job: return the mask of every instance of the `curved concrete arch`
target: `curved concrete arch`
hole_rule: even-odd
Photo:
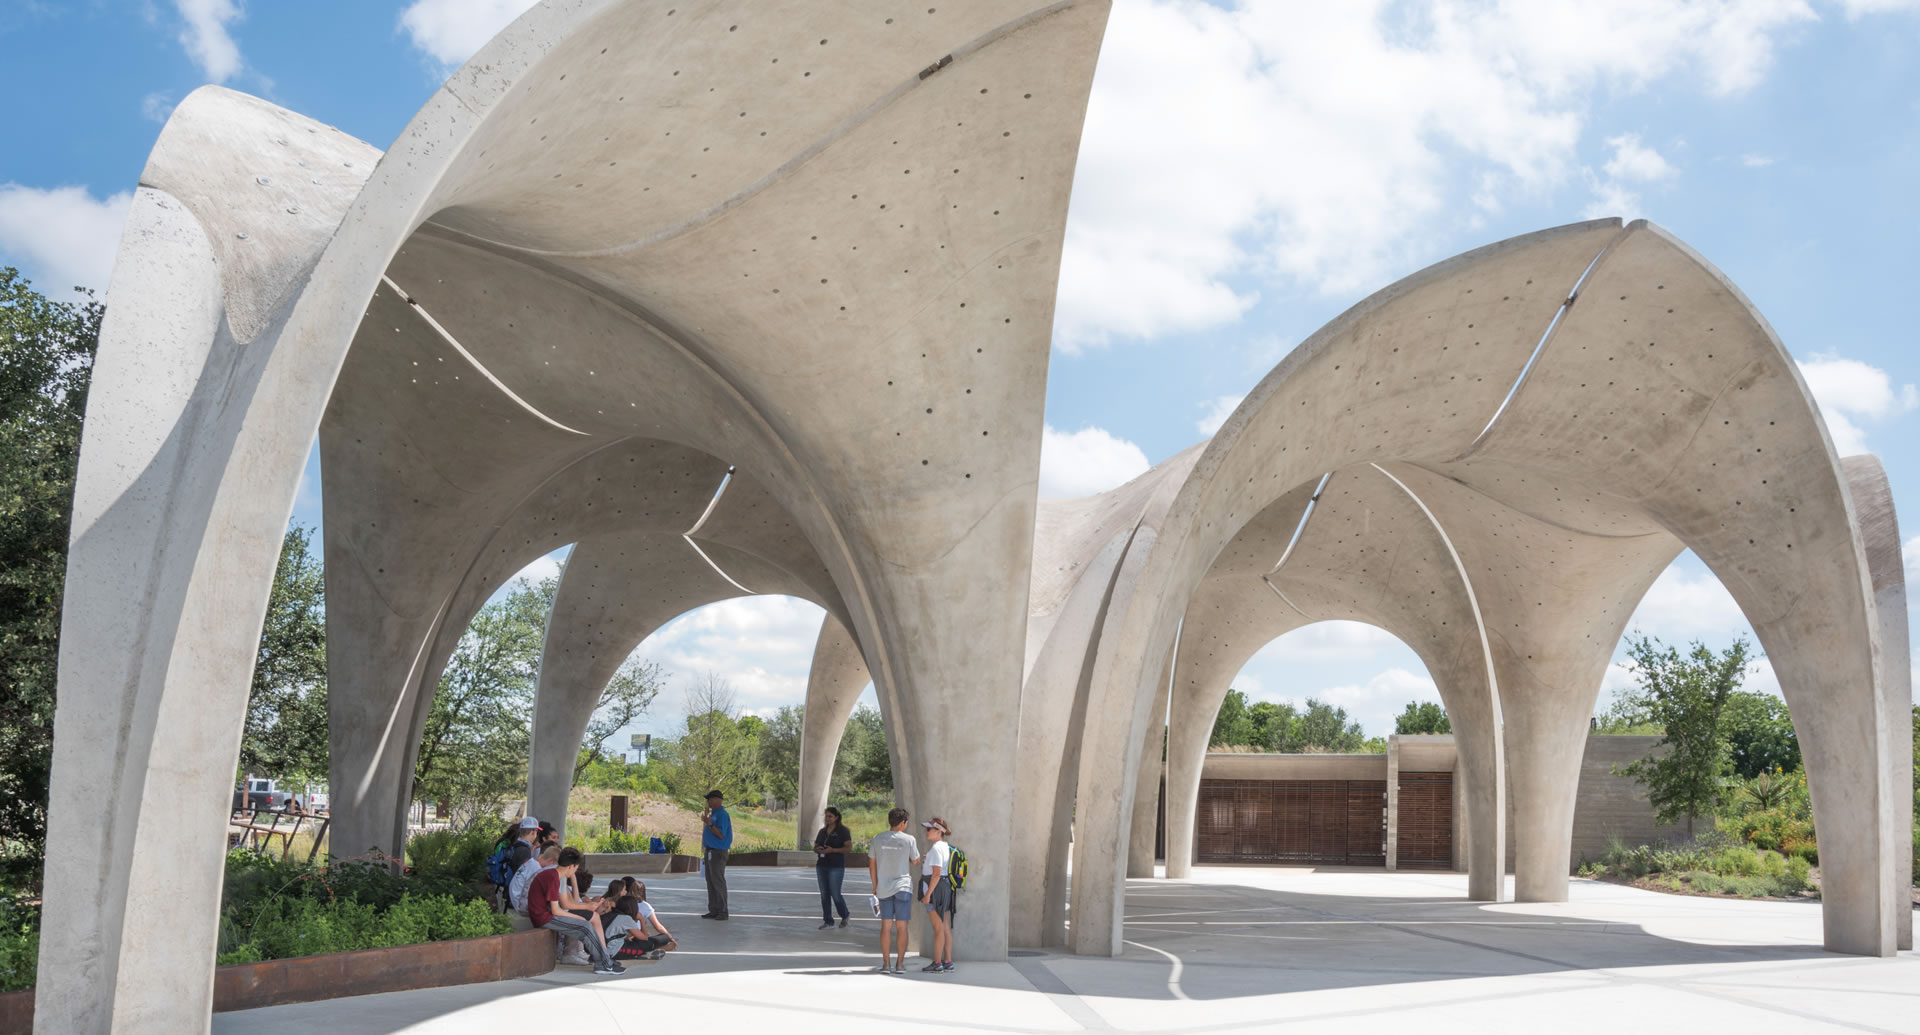
[[[1301,485],[1242,528],[1197,592],[1183,624],[1182,639],[1192,638],[1196,649],[1183,655],[1175,742],[1169,749],[1168,876],[1187,876],[1192,862],[1195,801],[1206,741],[1229,682],[1259,648],[1285,632],[1319,621],[1339,619],[1369,623],[1394,635],[1416,652],[1433,678],[1454,725],[1467,793],[1469,898],[1495,901],[1503,897],[1505,815],[1498,702],[1472,589],[1440,527],[1401,484],[1373,465],[1361,465],[1330,474],[1323,486]],[[1269,571],[1262,571],[1264,557],[1282,558]],[[1310,515],[1306,513],[1307,493],[1316,496]]]
[[[799,764],[799,799],[796,823],[796,847],[810,847],[822,813],[828,803],[837,750],[861,692],[872,679],[858,643],[840,620],[830,613],[823,617],[811,664],[805,704]],[[894,771],[904,771],[907,767],[895,759]]]
[[[590,448],[572,437],[672,439],[755,471],[816,546],[884,677],[920,727],[956,718],[939,698],[966,699],[971,736],[944,736],[919,765],[932,771],[1010,773],[1045,365],[1068,190],[1106,3],[998,0],[886,21],[863,11],[717,1],[670,8],[602,0],[566,0],[534,7],[438,90],[385,155],[270,106],[207,90],[184,102],[156,148],[114,291],[82,465],[74,563],[83,583],[66,614],[68,641],[142,644],[114,673],[73,659],[61,691],[69,711],[91,711],[131,786],[113,787],[71,752],[56,764],[54,851],[103,861],[51,885],[87,910],[43,945],[41,1031],[194,1026],[208,1011],[217,840],[143,805],[223,792],[276,544],[330,394],[351,410],[371,391],[401,410],[430,393],[398,379],[335,381],[350,350],[379,349],[401,313],[445,327],[448,346],[500,395],[446,434],[501,440],[508,419],[528,451],[512,464],[481,454],[457,476],[494,504],[468,508],[481,520]],[[1010,778],[956,790],[951,808],[982,874],[982,921],[959,932],[963,958],[999,955]],[[389,670],[366,679],[388,702],[365,710],[395,730],[409,718],[390,687],[410,682],[459,588],[433,571],[405,602]],[[149,857],[195,875],[146,930],[168,932],[164,953],[120,923],[129,876]],[[405,469],[406,436],[388,435],[386,455],[329,460],[337,479]],[[80,801],[125,801],[116,838],[82,830]],[[394,590],[351,549],[335,561],[368,581],[356,604]],[[633,365],[680,371],[649,396],[615,374]],[[624,103],[649,116],[606,134],[595,120]],[[523,327],[515,314],[555,297],[554,324]],[[176,711],[198,730],[154,754]],[[478,542],[447,541],[449,565],[470,568]],[[121,547],[156,536],[191,547],[142,552]],[[729,57],[783,50],[807,58],[778,64]],[[422,537],[434,518],[414,513],[400,538]],[[413,495],[387,480],[397,523]],[[68,720],[74,750],[95,730]],[[469,289],[497,292],[463,309]]]
[[[681,615],[720,601],[746,597],[733,580],[750,581],[766,593],[796,596],[824,606],[811,589],[782,569],[722,544],[707,544],[704,556],[679,534],[637,531],[593,537],[576,545],[562,573],[544,641],[534,713],[530,770],[529,809],[562,827],[580,745],[605,687],[628,657],[649,636]]]

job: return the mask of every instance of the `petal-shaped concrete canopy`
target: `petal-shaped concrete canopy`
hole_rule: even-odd
[[[84,864],[53,868],[48,893],[82,905],[43,945],[39,1029],[64,1032],[203,1027],[209,1004],[221,817],[172,807],[226,795],[258,623],[308,443],[322,434],[336,708],[341,838],[392,845],[392,791],[407,768],[412,727],[461,615],[485,598],[500,535],[556,475],[627,438],[674,443],[752,475],[811,545],[910,729],[966,732],[916,738],[916,767],[1003,775],[951,790],[948,813],[970,830],[982,908],[955,948],[964,957],[1003,951],[1007,834],[1044,377],[1068,189],[1106,3],[998,0],[897,13],[739,0],[665,6],[606,0],[557,0],[531,10],[457,72],[384,154],[268,104],[212,88],[177,108],[144,174],[112,285],[78,486],[49,850]],[[176,873],[179,888],[158,911],[127,908],[135,873]],[[111,658],[79,649],[102,641],[131,645]]]
[[[1257,518],[1332,473],[1366,464],[1399,484],[1447,542],[1484,634],[1485,686],[1496,689],[1514,803],[1518,898],[1564,899],[1578,747],[1605,667],[1635,602],[1679,549],[1692,547],[1729,588],[1760,636],[1794,711],[1822,824],[1822,862],[1836,875],[1823,904],[1828,948],[1876,955],[1894,951],[1906,901],[1896,878],[1905,830],[1892,744],[1905,729],[1886,702],[1898,695],[1854,502],[1813,403],[1784,349],[1743,297],[1695,253],[1650,224],[1603,221],[1548,230],[1490,246],[1425,269],[1363,301],[1296,349],[1250,394],[1201,456],[1154,539],[1138,582],[1111,602],[1118,630],[1103,637],[1087,731],[1098,771],[1082,774],[1082,786],[1123,789],[1078,802],[1072,939],[1077,952],[1116,953],[1130,813],[1142,740],[1166,651],[1217,567],[1244,568],[1232,544]],[[1355,572],[1352,560],[1316,579],[1321,590]],[[1441,657],[1471,658],[1473,643],[1459,642]]]

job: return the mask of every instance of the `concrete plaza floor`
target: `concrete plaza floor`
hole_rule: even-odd
[[[710,1031],[980,1031],[1377,1032],[1606,1032],[1920,1032],[1920,955],[1867,960],[1822,952],[1818,905],[1677,897],[1575,879],[1569,904],[1483,906],[1464,902],[1463,874],[1203,866],[1191,882],[1129,881],[1126,956],[1110,960],[1024,952],[1003,963],[962,963],[952,976],[922,975],[912,958],[905,978],[877,975],[876,922],[865,917],[866,874],[849,872],[846,891],[857,918],[849,929],[820,931],[812,870],[733,869],[731,921],[700,921],[705,895],[697,877],[650,881],[650,896],[683,946],[660,963],[634,964],[619,978],[566,966],[540,978],[344,999],[214,1016],[213,1032],[312,1035],[366,1032],[621,1035],[672,1027]]]

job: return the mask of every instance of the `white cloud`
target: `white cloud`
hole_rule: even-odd
[[[1679,645],[1696,638],[1712,644],[1744,632],[1752,643],[1753,637],[1744,615],[1730,594],[1713,574],[1703,568],[1692,570],[1681,563],[1672,564],[1657,578],[1635,610],[1627,625],[1629,635],[1638,633],[1656,637],[1670,645]]]
[[[661,663],[669,675],[667,687],[652,710],[648,731],[663,736],[675,735],[684,717],[687,691],[710,671],[726,679],[735,693],[735,706],[743,713],[769,716],[783,706],[802,705],[823,612],[818,606],[793,597],[765,595],[725,601],[700,608],[669,623],[640,645],[635,655]]]
[[[1920,11],[1920,0],[1840,0],[1840,5],[1848,18],[1853,19],[1873,14]]]
[[[458,66],[521,14],[533,6],[536,0],[416,0],[401,13],[400,24],[414,46],[444,66]]]
[[[1038,495],[1043,498],[1069,498],[1090,495],[1114,488],[1146,472],[1150,466],[1144,452],[1133,442],[1118,438],[1101,428],[1089,427],[1073,432],[1060,432],[1048,424],[1043,431]]]
[[[1253,689],[1259,683],[1244,676],[1236,678],[1234,685],[1248,695],[1249,699],[1291,703],[1302,708],[1308,698],[1345,709],[1350,720],[1360,723],[1367,736],[1384,736],[1393,732],[1395,719],[1410,701],[1441,702],[1437,686],[1425,673],[1397,665],[1377,672],[1362,681],[1312,687],[1310,682],[1292,682],[1287,694],[1273,694]]]
[[[242,19],[243,13],[239,0],[174,0],[174,4],[185,24],[178,37],[180,44],[210,82],[223,83],[237,75],[244,64],[239,48],[228,29],[229,23]]]
[[[1656,151],[1642,144],[1638,134],[1628,133],[1609,138],[1606,143],[1613,149],[1613,156],[1605,163],[1603,170],[1611,179],[1647,182],[1654,182],[1669,179],[1677,174],[1677,170]]]
[[[1211,436],[1217,433],[1246,396],[1242,395],[1219,396],[1208,405],[1208,413],[1196,423],[1196,428],[1204,435]]]
[[[170,93],[156,90],[145,95],[141,102],[141,112],[144,117],[154,122],[165,123],[175,106]]]
[[[1857,360],[1847,359],[1831,353],[1822,353],[1798,364],[1810,391],[1819,405],[1839,455],[1846,456],[1869,452],[1865,431],[1858,422],[1879,422],[1903,415],[1920,407],[1920,389],[1911,383],[1897,386],[1886,371]]]
[[[1114,7],[1089,104],[1065,245],[1055,341],[1068,353],[1113,340],[1189,331],[1235,321],[1257,301],[1260,282],[1300,283],[1328,293],[1350,293],[1429,257],[1441,236],[1498,207],[1503,196],[1548,193],[1567,179],[1596,92],[1631,93],[1685,72],[1714,94],[1732,94],[1756,85],[1770,67],[1777,34],[1814,16],[1803,0],[1587,3],[1581,0],[1432,7],[1371,2],[1311,5],[1250,3],[1226,9],[1196,0],[1133,0]]]
[[[0,185],[0,256],[24,270],[49,297],[64,297],[69,287],[82,286],[105,292],[132,195],[124,192],[96,200],[84,186],[70,186],[42,189],[6,183]]]
[[[1636,218],[1640,211],[1640,195],[1615,181],[1601,181],[1596,178],[1589,181],[1595,196],[1582,211],[1582,217],[1588,219],[1602,218],[1616,216],[1626,219]]]
[[[1339,661],[1362,662],[1372,660],[1376,652],[1401,646],[1401,641],[1383,629],[1360,622],[1334,620],[1314,623],[1288,633],[1272,641],[1254,656],[1257,661],[1294,663]]]
[[[1902,548],[1907,583],[1909,587],[1920,586],[1920,535],[1916,535],[1905,542]]]
[[[1749,153],[1741,156],[1740,160],[1742,165],[1749,168],[1762,168],[1775,163],[1776,159],[1771,156],[1753,153]]]

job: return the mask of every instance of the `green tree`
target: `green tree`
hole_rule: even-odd
[[[240,771],[285,780],[326,779],[329,759],[325,642],[324,575],[320,558],[310,551],[312,531],[295,523],[285,534],[265,617],[251,687],[239,761]]]
[[[1396,719],[1394,732],[1401,735],[1447,734],[1452,732],[1449,717],[1442,706],[1434,702],[1410,702]]]
[[[1729,696],[1720,719],[1720,729],[1728,744],[1733,771],[1743,779],[1751,779],[1762,773],[1777,770],[1791,772],[1801,768],[1801,756],[1796,734],[1785,702],[1773,695],[1735,690]]]
[[[756,738],[760,790],[769,801],[790,805],[798,802],[798,782],[804,711],[802,707],[784,706],[770,719]]]
[[[52,302],[10,267],[0,269],[0,886],[36,881],[44,848],[61,606],[77,460],[88,387],[104,309],[85,291],[76,302]]]
[[[1218,711],[1209,742],[1210,746],[1243,746],[1253,744],[1254,729],[1245,695],[1237,690],[1229,688]]]
[[[498,813],[501,802],[525,788],[532,705],[546,623],[558,579],[549,578],[536,585],[518,582],[506,597],[483,606],[463,635],[439,683],[427,717],[415,769],[414,794],[417,799],[448,799],[461,826]]]
[[[1350,721],[1344,709],[1309,698],[1299,723],[1299,751],[1314,753],[1359,753],[1365,751],[1368,743],[1363,729],[1358,722]]]
[[[832,786],[835,798],[860,792],[873,793],[890,792],[893,788],[890,755],[887,748],[882,718],[875,708],[861,706],[854,711],[838,745]]]
[[[1634,707],[1665,731],[1660,745],[1664,749],[1619,769],[1645,785],[1659,821],[1669,823],[1711,814],[1721,803],[1733,760],[1719,724],[1729,698],[1743,678],[1748,656],[1748,642],[1742,637],[1718,655],[1696,640],[1686,656],[1648,636],[1629,639],[1630,667],[1639,684]]]
[[[1271,751],[1283,751],[1288,749],[1284,746],[1297,738],[1298,717],[1292,704],[1261,701],[1253,704],[1246,710],[1250,727],[1248,743]]]
[[[614,734],[630,725],[646,711],[663,687],[667,677],[659,663],[629,658],[619,669],[602,692],[594,716],[588,726],[574,770],[574,782],[578,784],[589,767],[607,758],[607,742]]]
[[[697,800],[709,790],[718,789],[729,802],[743,798],[755,782],[757,766],[754,739],[742,731],[735,709],[735,696],[730,684],[716,673],[709,672],[689,690],[684,732],[671,748],[676,772],[672,785],[675,794],[685,800]]]

